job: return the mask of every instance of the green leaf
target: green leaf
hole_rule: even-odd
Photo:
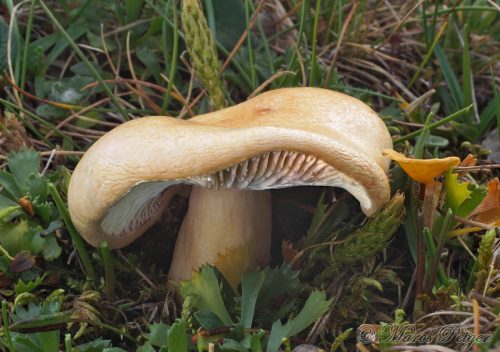
[[[153,347],[149,342],[146,342],[144,345],[137,348],[136,352],[156,352],[156,351]]]
[[[224,324],[228,326],[233,324],[229,314],[225,307],[219,288],[219,284],[213,267],[205,266],[201,268],[200,272],[194,273],[191,280],[183,281],[180,284],[179,291],[182,297],[185,298],[190,295],[193,306],[199,309],[203,309],[214,312],[221,320]]]
[[[1,194],[0,195],[0,209],[1,209],[13,206],[18,206],[18,203],[6,197]]]
[[[51,261],[57,258],[61,255],[62,249],[61,247],[54,236],[49,236],[51,237],[47,237],[42,250],[42,254],[45,260],[50,261]]]
[[[251,328],[257,300],[258,295],[263,284],[265,279],[265,271],[255,271],[253,272],[247,272],[243,275],[242,282],[242,298],[241,319],[241,323],[244,328]]]
[[[47,201],[47,192],[48,194],[47,185],[47,179],[43,175],[37,174],[32,174],[28,177],[26,185],[32,200],[33,199],[37,198],[38,202],[42,203]]]
[[[17,202],[22,196],[22,193],[16,182],[16,179],[10,174],[2,170],[0,170],[0,186],[3,187],[5,192],[10,196],[12,200]]]
[[[0,24],[0,71],[2,73],[8,69],[7,46],[8,41],[9,25],[8,25],[2,21]],[[11,49],[11,59],[14,64],[16,56],[17,48],[17,41],[14,37],[12,41],[13,46]],[[12,36],[16,36],[15,30]]]
[[[327,300],[325,292],[319,291],[313,291],[306,302],[303,308],[295,318],[291,319],[284,325],[279,320],[273,323],[266,351],[269,352],[277,352],[281,344],[282,338],[293,336],[299,333],[315,322],[318,319],[328,310],[331,304],[332,300]]]
[[[145,66],[148,72],[154,76],[155,80],[160,81],[161,77],[160,75],[162,71],[159,63],[159,59],[151,49],[143,47],[137,50],[136,54],[138,58]]]
[[[453,111],[447,111],[447,114],[458,110],[464,106],[464,100],[461,87],[452,67],[449,62],[444,52],[438,43],[435,48],[434,52],[439,62],[439,66],[442,70],[442,74],[452,95],[453,105]]]
[[[291,320],[291,325],[288,337],[293,336],[297,334],[305,329],[312,324],[324,314],[329,308],[332,300],[327,300],[325,292],[321,291],[313,291],[309,297],[301,311],[295,318]]]
[[[168,342],[167,337],[169,329],[169,326],[163,323],[154,323],[149,325],[149,328],[150,332],[147,336],[148,340],[148,342],[157,347],[166,346]]]
[[[226,338],[223,341],[223,345],[221,346],[221,350],[223,351],[242,352],[248,352],[248,350],[239,342],[232,339]]]
[[[224,323],[221,321],[219,317],[210,311],[204,310],[198,310],[198,311],[194,313],[194,316],[202,328],[209,330],[224,327]]]
[[[213,14],[213,18],[216,30],[215,37],[220,44],[228,50],[234,49],[233,48],[243,32],[246,30],[246,19],[244,6],[242,1],[212,0],[211,2],[205,1],[203,2],[207,9],[207,14]],[[212,16],[207,16],[210,24],[212,24],[210,18]]]
[[[13,206],[6,207],[0,209],[0,223],[4,223],[9,221],[16,216],[17,216],[23,213],[22,209],[19,205],[15,205]]]
[[[177,319],[175,323],[172,325],[168,331],[167,339],[168,341],[168,352],[187,352],[187,337],[185,323],[182,319]]]
[[[251,352],[263,352],[261,341],[264,336],[265,336],[265,331],[263,330],[258,331],[260,332],[251,335],[250,342],[250,348]]]
[[[254,320],[265,326],[269,326],[274,321],[282,318],[288,314],[291,307],[296,299],[296,295],[300,290],[300,284],[298,278],[298,271],[294,271],[289,264],[283,264],[281,267],[272,269],[265,268],[266,277],[261,289],[257,300],[256,309],[254,316]],[[280,297],[280,305],[276,306],[275,301],[277,297]],[[289,297],[288,301],[283,298]]]
[[[41,252],[45,243],[45,239],[38,235],[34,230],[29,227],[27,220],[22,220],[18,223],[14,224],[0,224],[0,244],[8,251],[11,256],[14,256],[23,250],[29,251],[33,256]]]
[[[99,352],[110,351],[114,349],[108,347],[111,346],[111,340],[105,340],[100,337],[98,338],[93,340],[87,343],[80,345],[75,348],[76,351],[81,352]],[[125,352],[125,351],[119,348],[114,348],[116,349],[112,352]]]
[[[126,18],[127,24],[128,24],[138,19],[141,13],[144,4],[144,0],[126,0],[125,3],[126,14]]]
[[[475,185],[469,185],[470,197],[463,202],[456,210],[454,214],[460,217],[465,217],[475,209],[480,204],[487,194],[487,190],[485,188]]]
[[[40,157],[39,153],[33,150],[28,150],[9,154],[8,161],[9,169],[16,182],[20,189],[23,193],[27,193],[29,190],[29,179],[31,175],[38,175],[40,166]]]
[[[20,279],[19,280],[17,284],[15,286],[14,291],[19,294],[27,292],[31,292],[39,286],[43,281],[43,276],[37,276],[37,277],[34,281],[30,281],[26,283]]]
[[[453,173],[449,170],[446,176],[445,183],[446,203],[449,208],[455,213],[458,208],[463,202],[471,197],[471,193],[468,189],[469,182],[458,182],[458,174]]]

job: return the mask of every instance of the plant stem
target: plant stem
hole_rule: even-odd
[[[73,351],[72,347],[71,336],[70,334],[66,334],[65,337],[65,348],[66,352],[71,352]]]
[[[315,71],[317,58],[316,56],[317,44],[318,22],[320,12],[321,0],[317,0],[316,5],[314,17],[314,24],[312,42],[311,58],[311,62],[309,86],[314,86],[315,81],[315,77],[316,69]]]
[[[100,253],[102,257],[104,267],[105,275],[105,287],[104,289],[107,295],[111,296],[115,296],[115,285],[116,281],[113,264],[111,251],[106,241],[103,241],[99,246]]]
[[[34,12],[36,1],[32,0],[31,3],[30,9],[25,36],[25,42],[23,54],[23,58],[21,70],[21,76],[19,86],[21,90],[24,90],[25,80],[26,82],[26,76],[28,57],[30,38],[32,28]],[[24,98],[24,95],[20,95],[21,102]]]
[[[178,49],[179,35],[178,24],[177,11],[175,1],[172,1],[172,5],[173,17],[174,23],[172,27],[174,32],[173,33],[173,45],[171,62],[169,75],[169,79],[166,92],[165,93],[161,111],[163,115],[167,110],[168,106],[170,102],[173,85],[175,74],[177,70],[177,63]],[[164,30],[165,32],[168,25],[168,23],[164,18],[165,28]]]
[[[4,331],[5,336],[7,341],[8,347],[11,352],[15,351],[11,337],[7,312],[7,304],[6,300],[2,300],[2,316]]]
[[[66,207],[54,184],[50,182],[48,185],[48,189],[55,202],[58,209],[64,222],[67,227],[72,240],[78,254],[81,260],[88,279],[89,279],[95,282],[96,276],[93,266],[80,234],[77,231],[72,222]]]
[[[469,112],[472,107],[472,104],[460,110],[459,110],[452,114],[438,121],[428,125],[427,128],[430,130],[434,129],[457,118],[466,113]],[[423,132],[425,128],[422,128],[418,130],[408,134],[402,137],[398,138],[393,141],[394,144],[400,143],[418,136]]]

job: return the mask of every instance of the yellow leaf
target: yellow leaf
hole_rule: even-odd
[[[434,178],[439,176],[445,172],[451,167],[457,166],[460,162],[459,157],[449,157],[441,159],[415,159],[409,158],[391,149],[385,149],[383,152],[384,155],[397,162],[402,169],[407,173],[409,177],[418,182],[426,184],[430,184],[434,182]]]
[[[459,207],[465,200],[470,198],[472,192],[468,190],[469,182],[458,182],[458,174],[449,172],[446,177],[445,186],[446,184],[446,199],[449,206],[452,210],[456,213]]]
[[[240,281],[243,274],[247,269],[249,265],[249,261],[248,250],[246,247],[240,247],[238,248],[230,249],[226,249],[225,253],[218,253],[217,258],[214,265],[220,271],[231,286],[235,291]]]

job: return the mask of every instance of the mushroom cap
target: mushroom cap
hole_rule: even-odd
[[[285,88],[266,92],[238,105],[185,120],[159,116],[147,117],[130,121],[117,127],[99,139],[85,154],[75,169],[68,189],[68,207],[75,226],[89,243],[96,246],[105,239],[112,248],[123,247],[137,238],[155,222],[173,194],[171,185],[185,183],[219,188],[258,189],[285,187],[297,185],[319,185],[345,188],[358,199],[365,214],[371,215],[390,199],[390,190],[387,176],[389,161],[381,151],[392,147],[392,141],[385,125],[375,112],[362,102],[345,94],[318,88]],[[279,172],[279,176],[272,176],[273,171]],[[259,179],[253,173],[261,173]]]

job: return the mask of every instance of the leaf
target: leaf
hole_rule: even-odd
[[[168,352],[187,352],[187,335],[185,329],[186,329],[184,320],[177,319],[175,323],[172,325],[168,331],[167,339],[168,341]]]
[[[153,347],[149,342],[146,342],[144,345],[139,347],[136,351],[137,352],[156,352],[156,351]]]
[[[125,2],[126,18],[127,24],[132,22],[138,19],[140,15],[144,5],[144,1],[142,0],[126,0]]]
[[[260,332],[251,335],[250,342],[250,348],[251,352],[263,352],[261,341],[264,336],[265,336],[265,331],[263,330],[258,331]]]
[[[36,262],[35,258],[31,255],[29,251],[24,250],[15,255],[12,262],[9,265],[8,270],[13,273],[20,273],[26,271],[30,269],[34,266]],[[17,292],[20,293],[22,292]]]
[[[241,313],[241,317],[240,322],[243,328],[251,328],[254,314],[255,310],[255,306],[257,301],[258,295],[263,284],[265,279],[265,271],[254,271],[252,272],[247,272],[243,275],[242,284]]]
[[[224,324],[228,326],[233,324],[228,312],[225,307],[219,288],[219,284],[213,267],[209,266],[203,266],[199,272],[194,272],[191,280],[182,281],[179,286],[179,291],[184,300],[187,296],[191,296],[191,303],[198,309],[204,309],[215,313],[221,320]]]
[[[22,209],[19,205],[15,205],[13,206],[2,208],[0,210],[0,223],[4,223],[9,221],[13,219],[15,217],[23,213]]]
[[[321,291],[313,291],[306,302],[304,306],[298,315],[294,318],[291,321],[291,325],[288,337],[293,336],[297,334],[305,329],[312,324],[324,314],[329,308],[333,300],[327,300],[325,292]],[[290,320],[287,324],[287,326],[290,322]]]
[[[14,177],[10,174],[4,171],[0,170],[0,186],[3,187],[5,192],[10,196],[11,200],[16,201],[20,198],[22,197],[22,193],[18,186]]]
[[[0,24],[0,71],[2,73],[8,69],[8,61],[7,52],[8,54],[7,47],[8,43],[9,25],[2,21]],[[17,41],[15,37],[16,35],[16,31],[13,31],[13,38],[12,42],[13,46],[11,49],[11,62],[15,62],[16,55],[17,51]]]
[[[11,173],[20,189],[23,193],[27,193],[29,190],[29,179],[31,175],[38,175],[40,166],[40,157],[39,153],[33,150],[28,150],[9,154],[8,161],[9,169]]]
[[[409,158],[400,153],[390,149],[385,149],[383,152],[384,155],[397,162],[400,167],[407,173],[409,177],[418,182],[426,184],[434,183],[434,178],[439,176],[445,172],[450,168],[456,166],[460,163],[460,159],[457,157],[449,157],[441,159],[415,159]]]
[[[100,352],[109,351],[113,350],[113,348],[109,348],[111,345],[111,340],[105,340],[101,337],[98,338],[93,340],[87,343],[80,345],[75,348],[78,352]],[[116,350],[112,352],[122,352],[123,350],[119,348],[115,348]]]
[[[162,70],[160,66],[158,58],[153,51],[146,47],[142,47],[135,52],[139,60],[146,66],[147,72],[153,75],[156,81],[160,81]]]
[[[468,190],[469,182],[458,182],[458,173],[452,173],[450,169],[447,173],[445,181],[445,186],[446,200],[448,207],[452,209],[455,214],[458,208],[465,200],[470,199],[471,195],[471,191]]]
[[[223,346],[222,344],[221,349],[222,351],[241,352],[248,352],[248,350],[239,342],[235,340],[227,338],[226,337],[223,341]]]
[[[500,224],[500,182],[498,178],[488,181],[487,194],[472,212],[470,212],[469,217],[474,217],[475,220],[483,223],[490,224],[496,226]]]
[[[12,257],[23,250],[28,250],[32,254],[38,254],[43,248],[44,239],[39,236],[35,236],[35,233],[28,226],[28,220],[22,220],[16,224],[0,224],[0,243]]]
[[[149,325],[149,328],[150,332],[147,336],[148,340],[149,343],[157,347],[166,346],[168,342],[167,336],[168,334],[169,326],[163,323],[154,323]]]
[[[228,50],[232,50],[241,35],[246,29],[246,21],[245,10],[242,1],[213,0],[211,1],[212,9],[207,9],[207,13],[213,13],[213,17],[215,26],[215,37],[218,42]],[[210,6],[210,2],[204,2],[206,7]],[[211,22],[210,16],[207,16],[210,24]]]
[[[274,269],[266,268],[265,280],[259,294],[256,306],[256,311],[254,315],[254,319],[263,325],[268,326],[274,321],[280,319],[288,314],[296,298],[297,293],[300,289],[300,284],[298,278],[299,271],[294,271],[288,264],[283,264],[282,266]],[[276,303],[277,299],[280,302],[279,307]]]
[[[45,260],[50,261],[51,261],[59,257],[62,251],[61,247],[54,236],[49,236],[51,237],[47,237],[42,250],[42,254]]]
[[[47,179],[43,175],[37,174],[32,174],[28,177],[27,184],[28,191],[32,199],[37,199],[39,203],[43,203],[47,201],[47,192],[48,194],[47,185]]]
[[[15,292],[19,294],[20,293],[31,292],[35,289],[40,285],[42,284],[44,277],[42,276],[36,276],[38,277],[34,280],[26,283],[20,279],[19,280],[16,285],[14,289]]]
[[[230,285],[236,291],[237,286],[241,280],[242,274],[247,270],[249,261],[248,250],[246,246],[236,248],[232,249],[226,249],[225,253],[218,253],[217,258],[214,265],[223,275]]]
[[[194,316],[202,328],[207,329],[205,330],[210,330],[222,327],[224,327],[224,323],[222,322],[218,316],[211,312],[206,310],[198,310],[198,311],[194,313]]]
[[[277,352],[281,344],[282,338],[293,336],[304,330],[322,316],[330,307],[332,300],[326,300],[326,293],[319,291],[313,291],[304,305],[304,306],[300,312],[295,318],[291,319],[284,325],[279,320],[274,322],[271,331],[266,351],[269,352]]]

